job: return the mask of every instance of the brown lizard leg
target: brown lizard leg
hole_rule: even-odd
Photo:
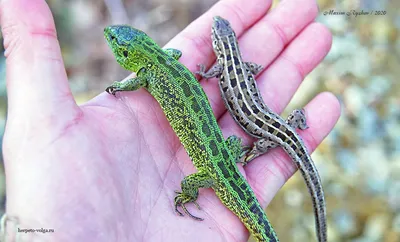
[[[262,138],[254,142],[253,147],[250,149],[243,148],[239,162],[245,165],[259,156],[265,153],[269,150],[278,146],[278,144],[268,138]],[[309,128],[306,122],[305,109],[296,109],[291,112],[287,119],[286,123],[295,129],[299,129],[303,130]]]

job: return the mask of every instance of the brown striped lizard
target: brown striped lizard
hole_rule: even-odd
[[[254,144],[253,148],[245,152],[243,156],[245,164],[274,147],[279,146],[283,148],[295,163],[300,171],[311,195],[314,209],[317,236],[319,242],[327,242],[326,209],[325,200],[320,178],[317,170],[304,143],[301,138],[296,132],[296,128],[303,129],[307,128],[304,110],[294,110],[286,121],[268,107],[263,100],[258,89],[254,76],[263,68],[260,65],[243,61],[241,55],[238,44],[237,38],[228,21],[220,17],[216,16],[213,23],[212,30],[212,42],[214,51],[217,57],[217,63],[206,73],[204,65],[200,65],[200,70],[196,73],[206,78],[218,77],[221,94],[226,107],[237,124],[247,133],[251,136],[258,139]]]

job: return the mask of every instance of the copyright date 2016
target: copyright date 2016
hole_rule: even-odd
[[[324,11],[323,14],[325,16],[331,15],[336,16],[346,16],[350,17],[352,16],[356,17],[361,16],[377,16],[386,15],[386,11],[382,10],[373,10],[369,11],[359,10],[341,11],[333,10],[326,10],[328,11]]]

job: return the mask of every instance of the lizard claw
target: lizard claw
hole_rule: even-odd
[[[115,88],[116,87],[110,86],[106,88],[105,91],[110,94],[114,96],[115,96],[115,94],[117,91],[117,89]]]
[[[175,210],[178,215],[180,216],[184,216],[185,215],[178,210],[178,206],[176,203],[175,208]]]
[[[181,192],[174,191],[179,195],[176,196],[174,200],[175,206],[175,210],[178,215],[183,216],[184,216],[183,213],[178,210],[178,207],[181,207],[185,214],[186,214],[193,219],[200,221],[203,221],[204,219],[198,217],[191,214],[187,209],[185,205],[185,204],[189,202],[193,202],[198,209],[201,210],[201,208],[198,203],[194,201],[190,201],[191,199]]]
[[[200,206],[197,202],[193,201],[193,202],[197,208],[198,210],[202,210]]]
[[[199,68],[199,70],[194,73],[197,74],[203,77],[205,74],[205,65],[203,64],[197,64],[197,65]]]

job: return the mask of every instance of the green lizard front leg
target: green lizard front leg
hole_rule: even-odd
[[[141,68],[138,72],[136,77],[128,79],[124,81],[119,82],[119,81],[114,82],[113,84],[106,88],[106,92],[115,96],[115,93],[119,91],[133,91],[139,89],[139,88],[147,86],[147,82],[148,78],[146,76],[146,72],[145,68]]]
[[[177,60],[179,60],[182,55],[182,52],[180,50],[172,48],[167,48],[163,49],[163,51],[172,57]]]
[[[105,91],[110,94],[115,95],[116,92],[121,91],[133,91],[138,89],[142,87],[146,87],[147,85],[147,80],[148,80],[146,68],[141,68],[136,74],[137,76],[133,78],[128,79],[124,81],[117,81],[108,87],[107,87]],[[163,51],[172,57],[177,60],[182,56],[182,52],[179,50],[171,48],[165,48],[167,49],[163,49]]]

